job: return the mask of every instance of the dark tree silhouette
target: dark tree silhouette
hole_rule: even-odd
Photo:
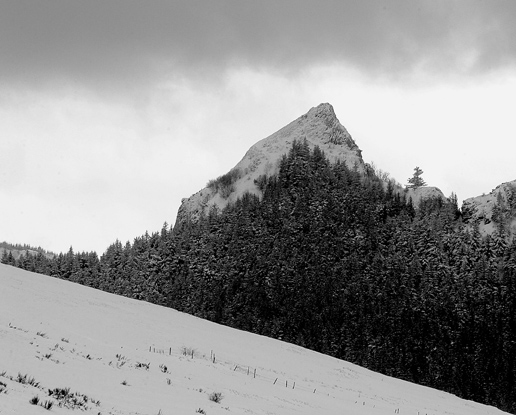
[[[414,173],[412,177],[408,179],[408,183],[410,183],[406,186],[409,188],[414,188],[414,189],[419,187],[426,186],[426,182],[421,177],[424,172],[418,167],[414,167]]]

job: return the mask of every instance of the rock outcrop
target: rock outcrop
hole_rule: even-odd
[[[412,199],[413,205],[416,209],[421,200],[425,199],[434,198],[440,198],[444,200],[448,200],[447,199],[439,188],[431,186],[424,186],[416,188],[410,188],[406,189],[406,197]]]
[[[498,186],[489,193],[484,195],[465,199],[462,206],[463,220],[469,226],[478,226],[479,230],[482,235],[491,235],[496,232],[501,233],[507,236],[511,237],[516,234],[516,179],[502,184]]]
[[[310,147],[318,146],[333,163],[339,160],[346,163],[349,168],[356,168],[362,172],[366,169],[361,155],[361,151],[353,140],[348,132],[336,117],[333,107],[327,103],[319,105],[275,133],[253,145],[247,152],[241,161],[228,173],[208,183],[208,186],[188,198],[183,200],[178,212],[176,224],[189,220],[196,220],[202,212],[207,213],[214,205],[221,209],[229,203],[234,201],[246,192],[262,195],[254,181],[262,174],[273,175],[278,172],[280,159],[283,155],[288,153],[293,141],[306,139]]]

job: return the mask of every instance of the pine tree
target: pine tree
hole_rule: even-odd
[[[407,187],[416,189],[423,186],[426,186],[426,182],[421,177],[424,172],[418,167],[416,166],[414,169],[414,173],[412,177],[408,179],[408,183]]]

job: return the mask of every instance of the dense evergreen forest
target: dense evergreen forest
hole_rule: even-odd
[[[260,178],[257,183],[263,194],[262,198],[247,194],[221,211],[213,209],[196,223],[183,223],[170,230],[166,223],[161,231],[135,238],[133,243],[114,242],[99,259],[96,253],[77,253],[71,250],[50,260],[41,254],[11,260],[4,254],[2,262],[114,293],[167,306],[223,324],[284,340],[353,362],[379,372],[453,393],[461,397],[493,405],[510,412],[516,412],[516,243],[499,236],[482,238],[475,226],[466,229],[455,199],[424,199],[416,209],[401,191],[381,181],[370,168],[363,175],[341,163],[331,164],[317,147],[311,151],[306,142],[294,142],[289,154],[283,157],[278,175]]]

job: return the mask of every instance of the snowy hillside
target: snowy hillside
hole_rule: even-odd
[[[49,413],[64,414],[81,407],[89,414],[165,415],[178,414],[340,414],[454,414],[459,415],[502,414],[497,409],[457,398],[453,395],[384,376],[343,361],[276,340],[228,328],[169,309],[103,292],[72,283],[6,266],[0,265],[0,398],[0,414],[45,414],[43,407],[28,402],[37,395],[41,403],[54,402]],[[49,398],[48,389],[54,390],[53,396]]]

